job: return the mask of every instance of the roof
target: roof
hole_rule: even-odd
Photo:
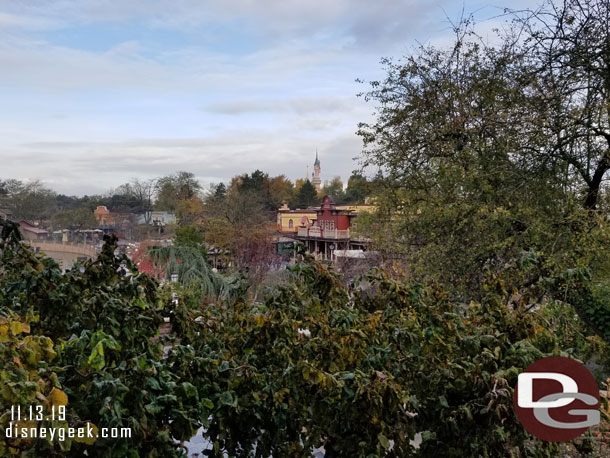
[[[293,210],[289,209],[287,210],[285,209],[281,210],[283,209],[278,210],[279,213],[288,214],[315,214],[316,210],[319,207],[312,207],[309,209],[297,209]]]
[[[293,238],[281,236],[280,235],[277,239],[277,242],[281,243],[294,242],[295,242],[295,239]]]
[[[48,231],[36,227],[32,225],[28,222],[22,219],[19,223],[21,231],[22,230],[23,230],[31,232],[37,234],[48,234]]]
[[[318,154],[316,150],[316,158],[314,162],[314,166],[319,165],[320,165],[320,162],[318,158]]]

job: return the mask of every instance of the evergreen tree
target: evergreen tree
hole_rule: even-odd
[[[226,196],[227,189],[224,183],[220,183],[214,187],[213,195],[214,197],[223,198]]]
[[[306,208],[312,206],[318,205],[319,201],[316,189],[309,180],[306,180],[304,184],[301,187],[298,192],[297,199],[296,203],[298,208]]]
[[[348,181],[347,189],[345,193],[345,201],[349,203],[364,203],[366,198],[370,193],[370,186],[367,178],[358,172],[354,172],[350,177]]]

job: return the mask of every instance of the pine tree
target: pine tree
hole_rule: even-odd
[[[319,204],[319,201],[316,189],[309,180],[306,180],[304,184],[300,188],[298,192],[297,199],[297,208],[307,208],[311,206],[315,206]]]

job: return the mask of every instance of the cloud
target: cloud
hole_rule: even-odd
[[[443,7],[450,11],[454,2],[415,0],[320,0],[298,1],[274,0],[226,0],[207,3],[200,0],[56,0],[52,2],[25,0],[0,3],[0,97],[4,106],[0,113],[0,157],[3,177],[39,177],[62,193],[89,193],[107,190],[135,177],[147,178],[185,169],[194,172],[203,182],[228,180],[236,174],[260,169],[294,179],[304,176],[307,164],[312,165],[316,146],[321,154],[323,178],[341,175],[345,181],[356,165],[352,160],[360,151],[361,141],[354,133],[358,122],[370,119],[372,108],[354,96],[361,89],[353,79],[375,80],[384,76],[378,62],[380,57],[400,54],[415,40],[445,39],[447,24]]]
[[[321,41],[334,40],[341,35],[348,35],[353,43],[361,48],[384,43],[399,38],[404,39],[426,25],[431,14],[438,13],[440,6],[451,4],[448,0],[433,2],[422,0],[336,0],[332,2],[325,0],[294,1],[276,0],[265,0],[263,8],[259,0],[224,0],[220,2],[203,2],[199,0],[123,0],[119,2],[112,0],[56,0],[52,2],[11,2],[1,7],[9,14],[17,15],[30,21],[44,21],[40,25],[51,23],[58,27],[67,27],[72,24],[126,23],[132,21],[138,21],[154,28],[175,29],[197,33],[214,24],[240,24],[262,39],[278,43],[297,37],[306,37]]]
[[[5,31],[17,29],[36,30],[45,30],[54,27],[54,22],[42,17],[7,13],[0,11],[0,31]]]
[[[245,130],[227,131],[215,136],[196,138],[153,138],[131,139],[114,142],[30,142],[17,145],[10,149],[0,149],[0,156],[7,160],[8,166],[3,167],[3,176],[16,178],[41,177],[45,183],[60,192],[81,194],[106,191],[123,183],[134,177],[147,178],[166,175],[181,170],[191,171],[205,184],[222,181],[227,182],[236,174],[247,173],[260,169],[275,175],[284,174],[294,179],[305,176],[306,165],[312,167],[315,151],[317,147],[322,163],[322,177],[329,180],[337,174],[346,178],[354,167],[351,159],[358,151],[359,141],[350,131],[341,131],[315,138],[309,135],[301,136],[292,130]],[[28,163],[27,169],[18,163]]]
[[[215,113],[231,115],[237,115],[247,113],[265,112],[306,114],[317,113],[348,112],[352,110],[353,106],[353,99],[346,97],[300,97],[296,98],[289,98],[282,100],[268,100],[264,99],[254,100],[245,100],[215,103],[204,108],[204,111]]]
[[[0,66],[3,70],[0,76],[0,82],[5,85],[30,86],[45,90],[67,89],[71,90],[87,87],[95,87],[99,88],[123,86],[128,83],[142,87],[143,85],[160,87],[167,84],[169,77],[168,69],[153,61],[138,57],[135,53],[136,48],[133,43],[124,44],[108,52],[99,54],[65,47],[55,46],[42,42],[30,41],[5,40],[0,42]]]

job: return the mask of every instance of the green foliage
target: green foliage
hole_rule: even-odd
[[[53,380],[53,386],[66,394],[70,425],[88,421],[100,427],[132,428],[132,439],[98,439],[92,444],[68,441],[43,448],[35,448],[34,456],[82,456],[86,449],[87,456],[110,457],[179,457],[184,455],[177,442],[193,435],[199,426],[200,406],[192,401],[190,394],[173,373],[162,353],[162,342],[157,339],[165,307],[156,285],[149,277],[138,274],[136,269],[126,258],[115,256],[116,238],[107,236],[100,258],[75,267],[63,276],[56,262],[31,252],[8,232],[15,230],[2,220],[3,238],[1,243],[0,310],[5,316],[33,317],[29,322],[33,338],[42,344],[41,350],[30,349],[20,360],[32,365],[35,373],[44,380]],[[41,397],[30,390],[17,395],[14,401],[25,405],[41,403]],[[7,376],[28,383],[23,374],[3,357]],[[125,263],[133,275],[126,277],[118,273],[121,263]],[[45,397],[51,385],[41,385],[39,389]],[[52,359],[53,368],[46,369]]]
[[[10,411],[20,406],[22,414],[22,421],[17,422],[18,427],[28,427],[37,426],[36,422],[23,420],[28,414],[31,405],[32,409],[42,406],[45,417],[44,426],[64,427],[68,424],[50,420],[51,409],[55,404],[54,399],[64,395],[57,374],[52,364],[57,357],[52,340],[45,336],[30,336],[30,322],[35,319],[31,317],[20,318],[9,310],[3,309],[0,318],[0,361],[2,361],[0,400],[0,410],[5,414],[0,417],[0,455],[5,456],[36,456],[32,452],[52,456],[53,450],[60,450],[60,444],[54,444],[48,439],[33,440],[21,438],[7,437],[7,431],[11,424]],[[77,418],[71,417],[69,422],[73,427],[77,422]]]
[[[183,285],[199,291],[198,299],[202,300],[211,298],[216,299],[228,300],[242,293],[244,285],[241,278],[237,275],[226,277],[213,271],[200,247],[196,247],[185,245],[175,245],[173,246],[151,246],[148,250],[148,254],[154,263],[163,268],[166,273],[166,278],[170,279],[174,274],[178,276],[177,280]]]
[[[273,212],[279,208],[283,202],[287,202],[293,197],[294,189],[292,182],[283,175],[272,177],[260,170],[256,170],[250,174],[244,174],[234,178],[230,190],[233,195],[240,194],[249,196],[252,200],[256,200],[262,208],[262,212],[268,213]],[[218,188],[213,196],[218,194]]]
[[[371,184],[366,177],[359,173],[355,172],[349,177],[347,188],[345,194],[345,203],[364,204],[366,197],[370,196],[371,192]]]
[[[321,193],[323,195],[328,195],[332,197],[334,202],[338,205],[344,204],[345,200],[345,192],[343,189],[343,184],[340,177],[335,177],[332,181],[323,187]]]
[[[50,217],[53,212],[55,193],[46,187],[38,180],[31,181],[26,183],[19,180],[10,179],[3,182],[3,191],[0,195],[0,208],[9,208],[13,213],[15,218],[21,218],[29,220],[36,219],[41,219]]]
[[[322,444],[330,457],[478,456],[557,456],[557,445],[533,440],[519,424],[512,410],[512,392],[518,373],[535,360],[552,353],[573,356],[609,353],[605,343],[585,337],[580,326],[558,301],[540,304],[541,313],[531,313],[525,293],[508,287],[500,277],[485,279],[480,300],[462,302],[440,285],[423,286],[395,281],[375,271],[347,289],[335,273],[310,258],[290,269],[291,277],[262,302],[245,301],[243,291],[231,300],[203,305],[195,287],[160,288],[149,278],[139,274],[126,258],[115,256],[116,240],[108,236],[100,257],[62,275],[56,263],[30,252],[12,233],[17,226],[1,221],[4,236],[0,245],[0,356],[3,362],[3,408],[16,399],[23,404],[67,404],[70,426],[90,421],[98,427],[130,427],[134,435],[131,440],[49,443],[0,444],[4,452],[25,456],[79,456],[110,457],[184,457],[180,444],[203,427],[203,435],[213,446],[205,455],[255,457],[284,456],[305,457]],[[540,279],[548,287],[583,295],[591,281],[586,270],[571,270],[562,277]],[[547,262],[532,251],[522,253],[514,271],[526,275]],[[162,339],[157,334],[165,316],[170,318],[171,333]],[[117,271],[123,262],[134,275],[123,277]],[[168,306],[173,291],[181,293],[179,303]],[[417,433],[421,433],[421,445],[412,445]]]
[[[203,245],[204,239],[202,232],[195,226],[191,225],[187,225],[185,226],[181,226],[176,229],[176,234],[174,240],[174,246],[185,246],[197,248],[201,250],[203,255],[205,256],[206,252],[204,244]]]
[[[73,229],[77,228],[82,229],[88,229],[98,226],[92,212],[88,208],[82,207],[74,210],[66,210],[60,211],[54,214],[51,219],[53,227],[56,229]]]
[[[319,205],[319,200],[316,189],[310,181],[306,180],[303,185],[299,189],[296,198],[296,207],[304,209],[313,206]]]
[[[508,291],[516,290],[532,314],[551,301],[564,301],[574,306],[582,321],[601,337],[608,340],[608,306],[602,292],[610,285],[610,226],[606,218],[594,211],[603,192],[601,181],[610,167],[608,136],[603,133],[608,122],[607,103],[607,64],[595,52],[605,46],[608,31],[599,19],[610,14],[607,2],[566,1],[558,8],[548,1],[537,11],[515,16],[517,38],[508,31],[494,47],[479,40],[469,21],[457,25],[455,43],[448,48],[421,47],[401,61],[385,59],[387,74],[384,80],[372,82],[365,98],[376,103],[375,122],[359,125],[364,144],[363,162],[383,170],[383,179],[375,183],[379,214],[359,222],[359,231],[371,237],[386,256],[402,263],[411,280],[429,283],[436,282],[465,302],[482,300],[485,284],[500,278]],[[575,279],[571,274],[589,269],[590,278]],[[600,66],[590,66],[585,54]]]
[[[178,201],[191,199],[196,196],[201,190],[201,185],[195,177],[193,173],[182,171],[175,174],[166,176],[159,179],[156,185],[158,188],[157,199],[155,203],[155,208],[166,211],[175,211]]]
[[[512,412],[512,390],[519,372],[539,357],[559,352],[558,342],[537,317],[506,306],[508,295],[499,285],[489,284],[489,292],[481,303],[453,303],[442,291],[397,283],[379,274],[370,274],[356,290],[344,289],[337,276],[313,260],[293,268],[293,280],[259,305],[239,302],[233,306],[211,306],[202,310],[183,308],[181,333],[189,351],[171,351],[169,357],[184,375],[189,375],[210,412],[204,435],[214,446],[208,456],[309,456],[313,448],[324,445],[330,456],[344,457],[467,456],[509,456],[527,452],[528,456],[555,456],[556,446],[530,440]],[[416,449],[411,443],[417,432],[422,433],[423,443]]]

